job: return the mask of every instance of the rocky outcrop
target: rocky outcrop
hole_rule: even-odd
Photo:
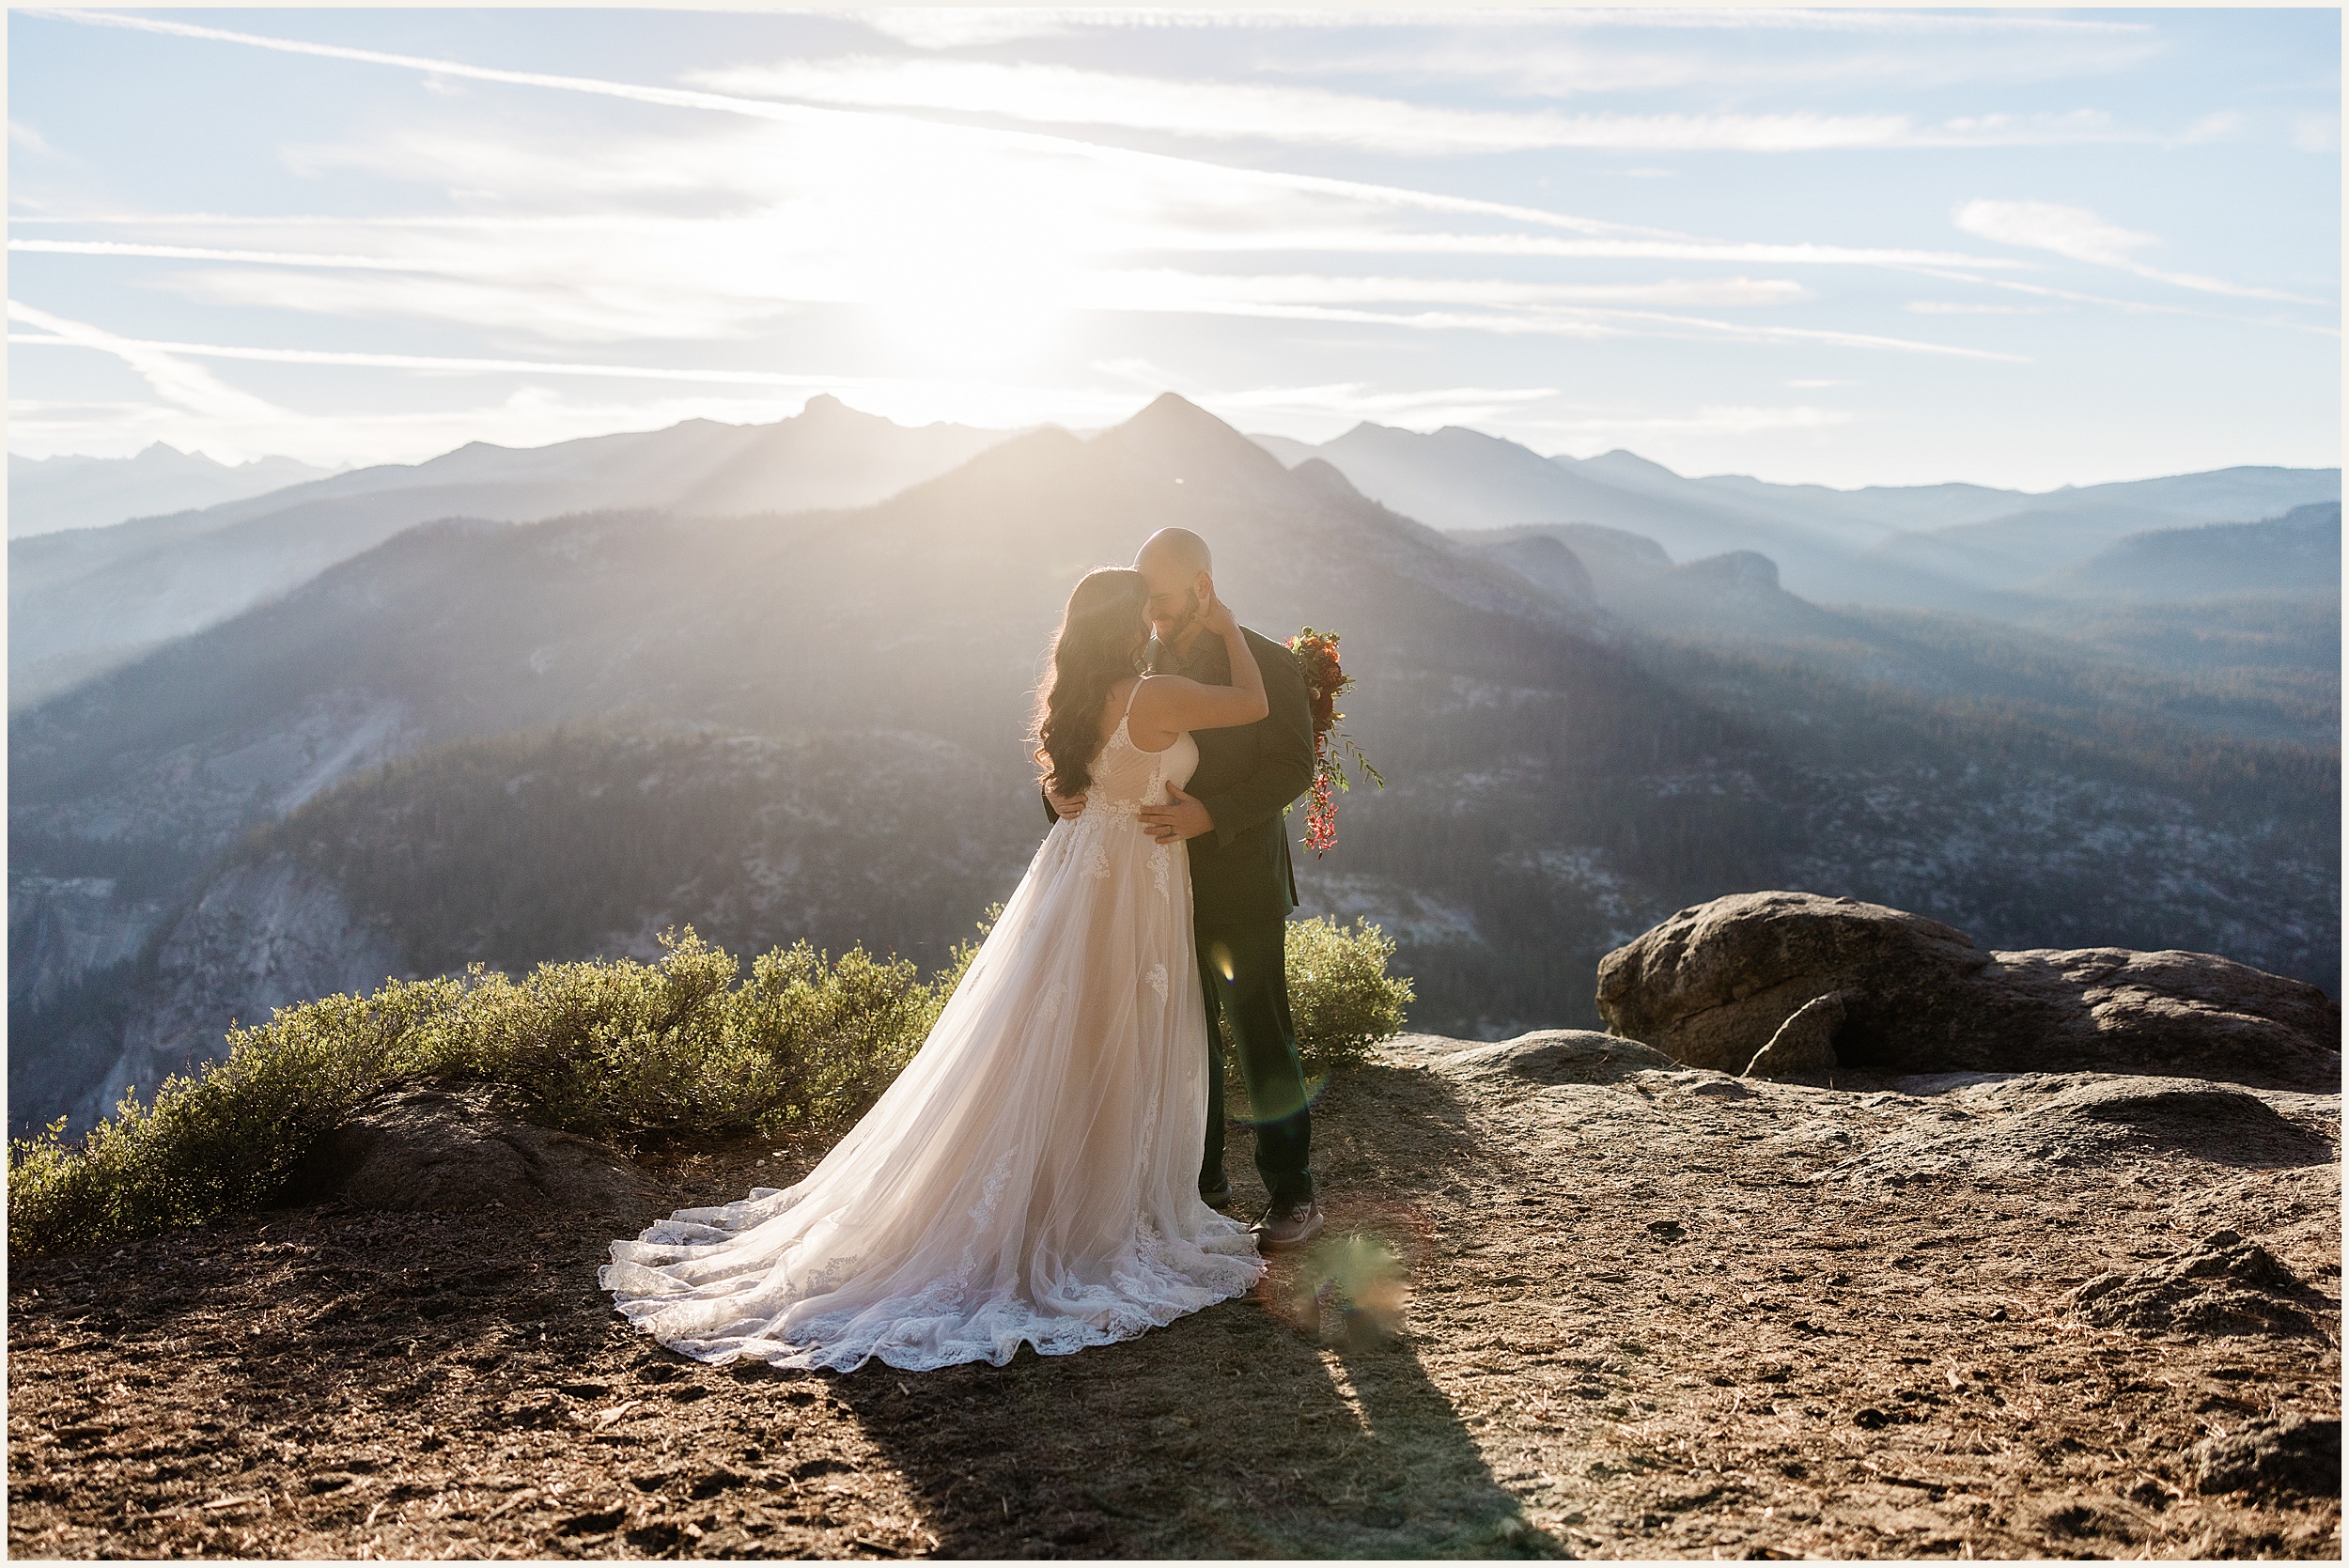
[[[402,1211],[436,1209],[477,1212],[494,1205],[521,1211],[563,1209],[627,1213],[661,1198],[650,1179],[617,1150],[583,1137],[532,1123],[524,1097],[504,1086],[477,1084],[453,1087],[411,1087],[386,1091],[357,1106],[310,1154],[289,1180],[283,1202],[300,1203],[334,1199],[360,1207]]]
[[[117,1062],[72,1113],[77,1127],[106,1114],[127,1086],[148,1099],[163,1078],[223,1054],[226,1032],[232,1023],[261,1024],[279,1007],[335,993],[371,990],[407,970],[404,958],[387,936],[357,919],[334,888],[282,857],[236,867],[222,875],[173,928],[158,954],[154,1001],[132,1017]]]
[[[1745,1067],[1743,1076],[1785,1079],[1800,1079],[1829,1073],[1839,1064],[1832,1043],[1845,1017],[1844,994],[1839,990],[1808,1001],[1777,1029],[1768,1042]]]
[[[1742,1073],[1798,1012],[1835,994],[1844,1014],[1827,1042],[1842,1067],[1886,1074],[2080,1071],[2190,1077],[2317,1093],[2340,1092],[2341,1007],[2316,987],[2206,954],[2120,950],[1984,952],[1952,926],[1887,907],[1798,892],[1769,892],[1728,896],[1680,912],[1600,961],[1596,1004],[1610,1032],[1641,1041],[1689,1065]]]
[[[1641,1044],[1589,1030],[1539,1031],[1503,1041],[1471,1045],[1436,1035],[1405,1035],[1382,1048],[1399,1057],[1437,1068],[1449,1075],[1525,1081],[1536,1085],[1610,1084],[1638,1073],[1676,1070],[1673,1060]]]
[[[39,1011],[49,1007],[84,977],[135,957],[165,913],[160,900],[120,897],[115,877],[54,877],[36,876],[11,877],[8,887],[8,974],[10,1005]]]

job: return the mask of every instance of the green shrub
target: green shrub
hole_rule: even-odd
[[[686,930],[662,937],[663,957],[544,964],[517,980],[475,967],[460,976],[389,984],[369,997],[340,995],[278,1010],[267,1023],[231,1031],[226,1058],[163,1082],[148,1107],[128,1097],[75,1147],[65,1142],[63,1120],[8,1148],[8,1244],[24,1252],[86,1246],[263,1206],[278,1195],[300,1161],[349,1110],[383,1088],[409,1081],[485,1081],[517,1085],[535,1097],[551,1124],[590,1136],[626,1141],[840,1127],[863,1113],[912,1058],[979,946],[972,939],[927,981],[910,961],[851,950],[834,958],[803,942],[757,956],[744,980],[734,958]],[[1394,948],[1372,926],[1310,920],[1291,926],[1288,965],[1297,1020],[1311,1074],[1357,1059],[1398,1030],[1411,983],[1383,972]]]
[[[1350,931],[1330,916],[1290,923],[1286,938],[1286,973],[1293,1021],[1307,1079],[1322,1078],[1336,1068],[1366,1061],[1373,1047],[1400,1033],[1406,1008],[1414,997],[1411,980],[1386,972],[1396,947],[1379,927],[1359,918]]]
[[[739,987],[737,961],[687,930],[663,937],[664,956],[650,965],[630,959],[545,964],[518,980],[474,968],[462,976],[387,985],[370,997],[339,995],[278,1010],[267,1023],[231,1031],[226,1057],[161,1084],[150,1107],[127,1098],[75,1147],[65,1143],[62,1119],[32,1139],[11,1141],[8,1184],[9,1245],[27,1251],[74,1247],[189,1224],[268,1203],[311,1148],[350,1109],[383,1088],[412,1080],[513,1083],[537,1097],[551,1124],[594,1137],[642,1140],[676,1133],[742,1133],[842,1123],[863,1111],[917,1049],[976,946],[969,943],[928,983],[910,961],[875,959],[857,947],[834,959],[803,943],[762,955]]]

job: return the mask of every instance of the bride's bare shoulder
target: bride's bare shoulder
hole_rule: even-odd
[[[1190,684],[1183,676],[1152,673],[1144,675],[1135,683],[1127,710],[1138,716],[1147,714],[1167,699],[1178,689]]]

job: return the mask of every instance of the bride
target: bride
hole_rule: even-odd
[[[1199,755],[1188,731],[1254,722],[1268,712],[1261,674],[1228,607],[1210,595],[1201,616],[1230,650],[1232,687],[1132,673],[1147,634],[1144,579],[1130,568],[1089,572],[1071,593],[1038,708],[1038,758],[1053,794],[1087,797],[1083,812],[1053,827],[913,1061],[841,1142],[799,1184],[715,1207],[682,1209],[631,1241],[614,1240],[598,1280],[633,1324],[680,1354],[720,1365],[747,1356],[787,1367],[854,1370],[873,1357],[908,1371],[1012,1358],[1022,1341],[1050,1356],[1129,1338],[1251,1288],[1265,1267],[1248,1230],[1206,1207],[1196,1189],[1210,1058],[1193,939],[1188,856],[1144,834],[1135,814],[1189,780]]]

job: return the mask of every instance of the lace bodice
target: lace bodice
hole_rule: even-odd
[[[1188,783],[1200,759],[1196,743],[1188,732],[1181,733],[1174,743],[1159,753],[1143,752],[1133,744],[1124,717],[1094,760],[1091,769],[1093,783],[1087,793],[1086,815],[1100,811],[1130,815],[1145,805],[1164,804],[1169,798],[1164,787],[1169,783],[1178,785]]]

